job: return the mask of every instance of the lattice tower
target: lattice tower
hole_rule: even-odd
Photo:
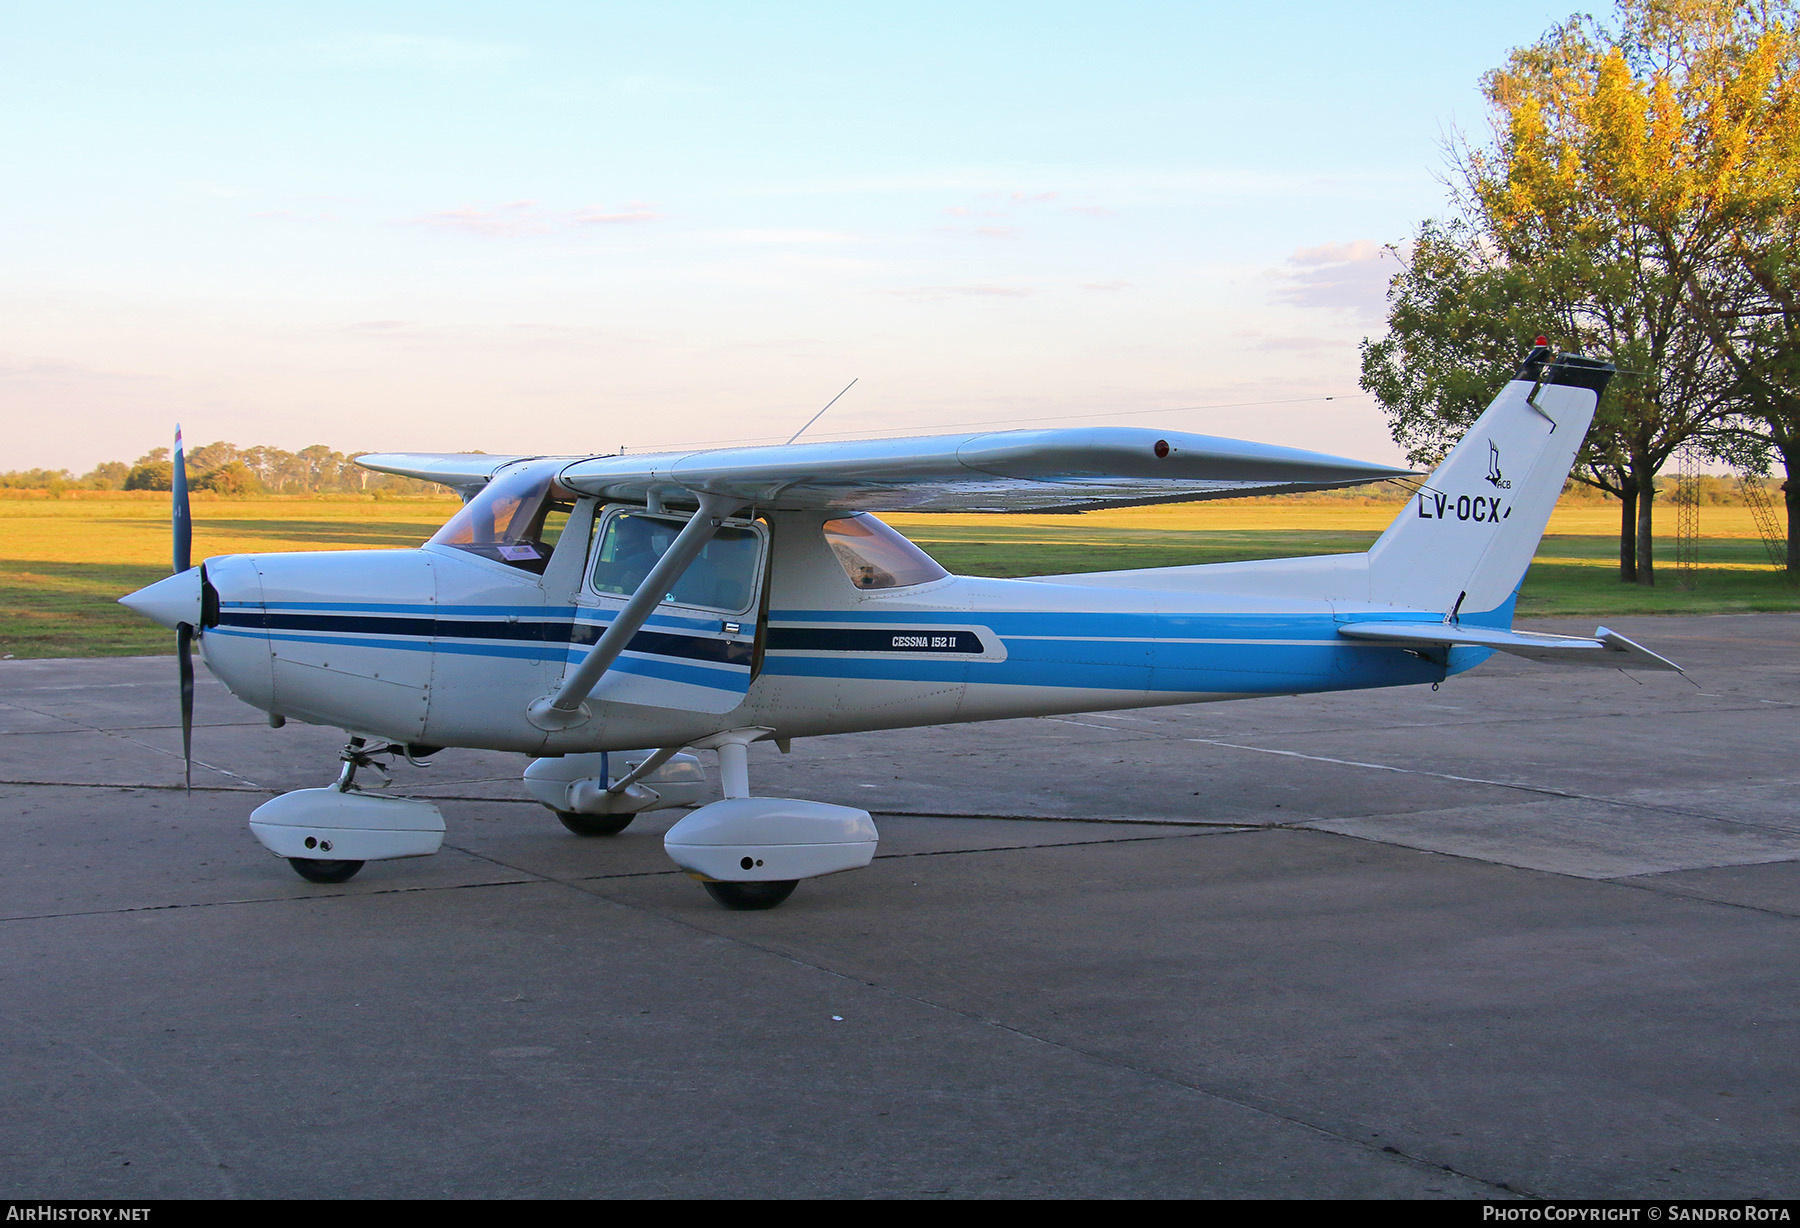
[[[1746,474],[1740,475],[1739,484],[1746,503],[1750,508],[1772,567],[1782,568],[1786,567],[1786,537],[1774,508],[1772,499],[1761,480]]]
[[[1694,444],[1686,443],[1675,452],[1676,480],[1672,500],[1675,505],[1677,518],[1675,559],[1676,581],[1679,587],[1692,590],[1697,584],[1699,556],[1699,513],[1700,495],[1698,450]]]

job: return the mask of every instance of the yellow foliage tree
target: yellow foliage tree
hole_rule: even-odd
[[[1461,150],[1461,205],[1497,261],[1514,271],[1560,332],[1559,343],[1611,358],[1622,370],[1597,419],[1585,477],[1623,500],[1622,571],[1640,584],[1654,583],[1651,537],[1655,474],[1679,446],[1698,437],[1727,452],[1734,437],[1726,424],[1744,410],[1743,365],[1721,344],[1748,305],[1735,269],[1793,233],[1800,211],[1800,45],[1791,6],[1726,0],[1623,0],[1615,30],[1581,17],[1563,24],[1483,79],[1493,121],[1493,145]]]

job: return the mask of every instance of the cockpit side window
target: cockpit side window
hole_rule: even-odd
[[[536,574],[543,574],[573,507],[574,495],[553,481],[562,461],[523,465],[501,471],[430,539],[431,543],[463,550]]]
[[[850,582],[858,589],[871,590],[905,587],[941,579],[949,574],[934,560],[892,528],[872,516],[859,514],[855,516],[825,521],[823,528],[826,541]]]
[[[726,525],[720,528],[661,600],[666,602],[736,613],[748,610],[754,593],[761,551],[760,535],[751,528]],[[682,518],[639,512],[622,512],[609,517],[602,533],[592,573],[593,588],[600,593],[630,597],[674,541],[686,522]]]

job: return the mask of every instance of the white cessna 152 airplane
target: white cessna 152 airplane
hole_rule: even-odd
[[[370,860],[434,854],[446,828],[433,804],[360,790],[355,774],[394,754],[418,760],[448,745],[528,754],[524,786],[578,835],[616,834],[646,809],[699,805],[666,834],[665,850],[727,908],[776,906],[801,879],[868,865],[878,837],[869,813],[845,806],[755,796],[747,775],[747,744],[843,732],[1360,688],[1438,683],[1499,651],[1552,662],[1673,670],[1672,663],[1602,627],[1589,639],[1512,631],[1515,597],[1613,368],[1548,348],[1541,340],[1490,407],[1367,553],[1004,580],[953,576],[870,513],[881,510],[1055,512],[1346,486],[1411,475],[1407,471],[1273,446],[1139,429],[1067,429],[585,458],[393,453],[360,458],[368,468],[449,484],[466,505],[420,549],[220,556],[190,568],[185,479],[177,435],[175,574],[121,600],[177,633],[185,752],[191,744],[193,640],[213,675],[278,726],[292,718],[349,732],[336,785],[281,794],[250,816],[255,837],[312,882],[343,882]],[[717,752],[724,799],[705,804],[698,748]]]

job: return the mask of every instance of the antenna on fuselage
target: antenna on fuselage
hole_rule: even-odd
[[[856,377],[848,384],[797,431],[786,443],[792,444],[808,429],[857,382],[860,377]]]

